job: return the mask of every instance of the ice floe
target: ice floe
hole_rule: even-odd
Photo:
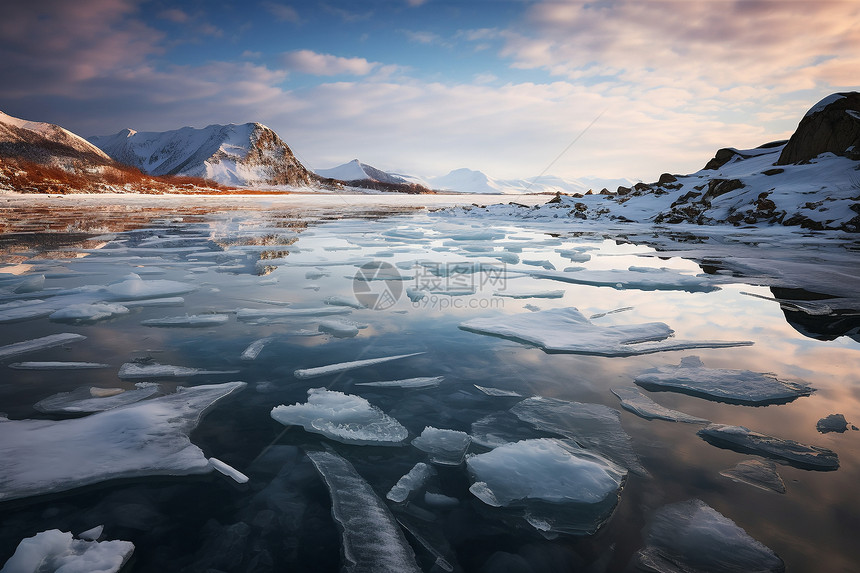
[[[510,411],[491,413],[472,423],[470,433],[473,442],[487,448],[494,448],[508,443],[531,439],[550,437],[560,437],[558,433],[538,430],[533,426],[523,422]]]
[[[523,397],[520,393],[514,391],[501,389],[492,387],[487,387],[474,384],[474,387],[483,393],[489,396],[502,397]]]
[[[327,305],[348,307],[356,309],[360,309],[367,308],[362,303],[351,297],[337,295],[333,295],[325,298],[323,302]]]
[[[809,396],[813,391],[807,384],[781,381],[771,374],[758,373],[747,370],[715,369],[706,368],[698,356],[689,356],[682,359],[678,366],[664,366],[646,370],[636,375],[634,379],[636,384],[650,390],[663,390],[674,391],[723,402],[751,405],[764,405],[790,402],[801,396]]]
[[[151,397],[159,393],[158,385],[154,385],[127,391],[120,388],[103,388],[84,386],[69,392],[63,392],[53,395],[38,402],[34,405],[34,409],[46,413],[90,413],[104,411],[134,403]]]
[[[679,411],[667,408],[658,404],[642,393],[636,388],[633,387],[611,388],[612,393],[616,395],[621,401],[621,406],[625,409],[645,419],[656,419],[676,422],[699,423],[709,423],[709,420],[689,415]]]
[[[357,383],[356,386],[361,386],[385,388],[426,388],[437,387],[444,379],[443,375],[434,377],[419,377],[404,379]]]
[[[735,481],[743,483],[765,490],[774,491],[778,493],[785,493],[786,490],[784,482],[777,472],[775,464],[769,461],[751,460],[746,460],[739,463],[733,468],[720,471],[720,475],[731,479]]]
[[[98,541],[83,539],[74,539],[72,533],[53,529],[37,533],[34,537],[22,539],[13,555],[0,570],[0,573],[40,573],[44,572],[71,573],[117,573],[130,558],[135,548],[134,543],[119,540],[105,541]]]
[[[422,489],[429,478],[436,474],[435,468],[423,462],[419,462],[414,465],[407,474],[403,475],[393,487],[389,491],[386,495],[386,498],[396,503],[401,503],[413,496],[421,489]]]
[[[531,276],[537,278],[550,279],[568,283],[596,286],[605,286],[619,289],[630,289],[650,291],[657,290],[681,290],[689,292],[711,292],[720,289],[708,275],[686,275],[674,269],[632,266],[627,269],[592,270],[586,269],[575,272],[560,272],[551,270],[537,271],[530,272]]]
[[[23,362],[12,363],[7,366],[10,368],[24,370],[74,370],[97,369],[110,368],[109,364],[86,362],[41,361],[27,361]]]
[[[344,443],[358,445],[399,445],[408,435],[408,431],[396,420],[361,397],[321,388],[308,389],[308,402],[277,406],[271,410],[271,418],[284,425],[298,425],[304,427],[306,431],[318,433],[330,439]]]
[[[636,555],[639,567],[646,571],[665,572],[760,573],[784,571],[784,563],[774,552],[750,536],[733,522],[700,500],[694,499],[661,507],[654,515],[648,528],[646,547]]]
[[[506,290],[502,291],[494,292],[494,296],[518,299],[537,298],[546,298],[550,299],[561,298],[565,295],[565,290],[552,290],[548,291],[546,290],[540,291],[536,290],[530,291],[517,291]]]
[[[178,378],[202,375],[229,374],[233,374],[239,372],[238,370],[224,370],[220,371],[154,363],[141,363],[131,362],[122,364],[117,375],[121,379],[169,378]]]
[[[229,318],[226,314],[205,314],[201,315],[189,315],[149,319],[141,321],[141,325],[155,327],[173,327],[198,328],[222,325],[228,322]]]
[[[782,439],[753,431],[745,427],[720,424],[712,424],[698,431],[698,435],[708,442],[714,445],[745,453],[750,453],[784,461],[791,465],[802,469],[823,470],[836,470],[839,466],[838,455],[829,449],[813,446],[805,445],[792,440]]]
[[[73,333],[60,333],[29,340],[22,341],[3,346],[0,346],[0,360],[31,352],[37,351],[58,346],[69,343],[86,339],[86,336]]]
[[[302,317],[314,317],[345,314],[352,313],[349,308],[333,306],[310,308],[287,308],[261,309],[241,308],[236,310],[237,319],[245,321],[263,319]]]
[[[236,482],[241,484],[249,482],[249,477],[243,473],[226,463],[212,456],[208,461],[213,468],[220,473],[231,478]]]
[[[54,322],[83,323],[94,322],[129,313],[129,309],[124,305],[113,303],[81,303],[62,308],[53,312],[49,315],[49,319]]]
[[[440,429],[427,425],[419,436],[411,441],[413,446],[429,454],[430,461],[437,464],[455,466],[461,464],[471,441],[469,434],[459,431],[447,429]]]
[[[528,522],[544,533],[592,534],[610,517],[616,505],[626,474],[622,468],[598,455],[554,439],[533,439],[502,445],[487,453],[471,456],[466,459],[467,468],[473,481],[469,491],[489,506],[517,509]]]
[[[347,460],[332,452],[306,452],[328,487],[332,502],[332,515],[341,528],[342,542],[342,570],[348,573],[421,573],[412,550],[391,513],[370,486]]]
[[[242,353],[239,358],[243,361],[252,361],[256,359],[265,346],[273,340],[273,337],[266,337],[252,342]]]
[[[165,279],[144,280],[137,274],[131,273],[122,280],[106,286],[100,289],[117,301],[169,297],[188,293],[198,289],[195,285]]]
[[[619,411],[600,404],[574,402],[537,396],[523,400],[512,407],[510,411],[520,419],[543,431],[554,433],[573,440],[582,446],[596,451],[620,465],[640,475],[648,475],[634,450],[629,436],[622,428]]]
[[[59,421],[43,420],[16,420],[3,423],[3,439],[0,443],[0,458],[16,462],[0,465],[0,501],[67,490],[112,479],[151,475],[181,475],[205,473],[212,469],[202,451],[190,441],[189,434],[198,424],[205,412],[225,397],[244,388],[245,382],[232,382],[223,384],[181,388],[175,393],[75,419]]]
[[[318,324],[318,328],[320,332],[326,333],[338,338],[350,338],[356,336],[361,328],[361,326],[355,322],[338,319],[327,319],[325,320],[320,320]]]
[[[751,345],[750,341],[697,341],[667,340],[674,332],[667,324],[656,322],[639,324],[602,326],[594,324],[575,308],[571,307],[511,315],[502,315],[485,318],[477,318],[461,323],[460,328],[472,332],[497,336],[539,346],[546,351],[604,356],[630,356],[665,351],[698,348],[716,348]]]
[[[816,427],[817,431],[821,433],[827,433],[831,432],[844,433],[848,428],[848,423],[843,414],[831,414],[818,420]]]
[[[332,364],[318,367],[302,369],[298,369],[294,371],[294,376],[301,379],[305,379],[344,372],[350,370],[378,364],[422,354],[423,352],[367,359]]]

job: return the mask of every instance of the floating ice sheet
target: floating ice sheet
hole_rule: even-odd
[[[444,379],[443,375],[435,377],[419,377],[395,380],[358,383],[355,385],[360,386],[388,388],[424,388],[437,387]]]
[[[465,461],[473,481],[469,491],[483,502],[494,507],[517,508],[528,522],[545,533],[592,534],[609,518],[617,503],[618,495],[627,474],[624,470],[600,456],[553,439],[535,439],[502,445],[487,453],[471,456]]]
[[[619,411],[600,404],[574,402],[537,396],[522,401],[511,408],[511,412],[523,421],[528,423],[541,430],[554,433],[572,439],[584,447],[592,449],[609,458],[618,464],[640,475],[648,475],[633,448],[631,439],[621,426]]]
[[[0,571],[0,573],[40,573],[44,572],[73,573],[116,573],[124,566],[131,556],[135,548],[132,542],[116,540],[100,542],[82,539],[74,539],[71,533],[54,529],[41,532],[20,542],[14,554]]]
[[[119,369],[118,376],[121,379],[169,378],[177,378],[201,375],[228,374],[238,373],[238,370],[228,370],[220,371],[161,364],[157,363],[132,363],[124,363]]]
[[[396,484],[390,489],[386,496],[389,500],[397,503],[401,503],[417,493],[425,484],[428,479],[437,473],[431,466],[420,461],[406,474],[400,478]]]
[[[0,360],[32,352],[86,339],[86,336],[72,333],[61,333],[10,344],[4,346],[0,346]]]
[[[10,368],[24,370],[74,370],[97,369],[110,368],[109,364],[86,362],[39,361],[28,361],[22,362],[12,363],[8,365]]]
[[[499,291],[494,293],[494,296],[518,299],[537,298],[543,298],[552,299],[561,298],[565,295],[565,290],[544,290],[522,291],[506,290],[504,291]]]
[[[706,368],[697,356],[690,356],[682,359],[678,366],[664,366],[643,371],[635,376],[636,384],[650,390],[664,390],[675,391],[718,401],[738,404],[759,405],[788,403],[801,396],[809,396],[813,390],[805,384],[782,381],[771,374],[758,373],[747,370],[715,369]]]
[[[538,278],[550,279],[569,283],[596,286],[606,286],[618,289],[630,289],[650,291],[657,290],[680,290],[690,292],[709,292],[720,290],[707,275],[687,275],[673,269],[631,266],[626,270],[619,269],[603,270],[584,270],[572,273],[549,270],[530,272],[531,276]]]
[[[335,319],[327,319],[325,320],[320,320],[318,326],[319,331],[329,334],[337,338],[350,338],[355,336],[359,333],[360,327],[357,323],[350,321]]]
[[[295,370],[294,374],[296,378],[305,379],[339,373],[350,370],[383,363],[422,354],[423,352],[383,357],[338,363],[319,367]]]
[[[686,414],[682,412],[664,407],[658,404],[642,393],[637,388],[631,387],[625,387],[623,388],[614,388],[610,390],[621,400],[621,404],[623,408],[641,417],[649,420],[654,419],[665,420],[675,422],[698,423],[709,423],[709,420]]]
[[[844,433],[848,428],[848,423],[843,414],[831,414],[818,420],[816,427],[817,431],[821,433],[827,433],[831,432]]]
[[[159,390],[157,384],[127,391],[120,389],[106,389],[87,386],[78,388],[70,392],[63,392],[53,395],[38,402],[34,405],[34,409],[46,413],[87,413],[100,412],[135,403],[158,394]]]
[[[353,297],[349,297],[337,295],[333,295],[325,298],[323,302],[327,305],[348,307],[356,309],[362,309],[366,307]]]
[[[244,381],[223,384],[181,388],[176,393],[76,419],[59,421],[41,420],[17,420],[3,423],[3,439],[0,443],[0,458],[16,462],[0,465],[0,501],[67,490],[112,479],[151,475],[181,475],[205,473],[212,469],[201,450],[190,442],[189,435],[206,411],[223,398],[246,387]]]
[[[667,572],[697,572],[728,573],[755,572],[760,573],[784,571],[784,563],[774,552],[750,536],[733,522],[700,500],[695,499],[665,506],[656,512],[648,529],[647,546],[637,554],[638,565],[646,571]]]
[[[155,327],[173,327],[198,328],[222,325],[228,322],[229,318],[226,314],[205,314],[201,315],[189,315],[149,319],[141,321],[141,325]]]
[[[742,426],[735,426],[720,424],[712,424],[698,431],[698,435],[711,444],[741,452],[756,454],[783,461],[802,469],[820,470],[824,471],[835,470],[839,467],[838,455],[831,450],[815,446],[805,445],[792,440],[786,440],[756,432]]]
[[[480,385],[475,384],[474,387],[486,395],[490,396],[499,397],[523,397],[520,393],[514,391],[501,389],[492,387],[478,386]]]
[[[159,279],[153,280],[143,280],[139,275],[132,273],[121,280],[100,289],[115,300],[134,300],[167,297],[189,293],[197,289],[196,285],[175,281]]]
[[[743,483],[765,490],[774,491],[778,493],[785,493],[786,490],[784,482],[777,472],[775,466],[772,462],[756,460],[747,460],[739,463],[733,468],[721,471],[720,475],[731,479],[735,481]]]
[[[559,437],[559,434],[552,432],[546,432],[535,429],[532,425],[524,423],[512,413],[508,411],[491,413],[472,423],[470,432],[473,442],[487,448],[494,448],[508,443],[531,439],[550,437]]]
[[[347,444],[362,445],[398,445],[408,436],[408,432],[399,422],[368,402],[364,398],[322,388],[308,389],[308,400],[305,404],[282,405],[275,407],[271,412],[271,417],[283,425],[298,425],[304,427],[307,431],[321,434],[327,438]]]
[[[251,343],[242,353],[240,357],[241,361],[252,361],[256,359],[264,347],[272,341],[273,337],[267,337],[265,338],[259,339]]]
[[[129,313],[129,309],[124,305],[113,303],[81,303],[59,309],[49,315],[50,320],[56,322],[79,323],[90,323]]]
[[[303,317],[313,317],[344,314],[348,314],[352,312],[349,308],[332,306],[327,307],[309,308],[286,308],[264,309],[257,309],[243,308],[236,310],[237,320],[250,320],[280,318]]]
[[[694,348],[714,348],[751,345],[750,341],[695,341],[665,340],[673,334],[673,330],[666,324],[657,322],[640,324],[600,326],[591,322],[575,308],[554,309],[515,315],[504,315],[473,319],[460,324],[461,329],[484,334],[493,335],[539,346],[546,351],[616,357]]]
[[[427,425],[418,437],[411,441],[413,446],[429,454],[431,462],[439,464],[456,466],[462,463],[472,438],[467,433],[455,430],[435,428]]]
[[[327,484],[332,502],[332,515],[341,528],[343,559],[343,570],[348,573],[421,573],[412,550],[389,510],[350,463],[333,452],[308,452],[307,454]]]

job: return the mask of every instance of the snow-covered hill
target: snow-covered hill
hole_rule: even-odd
[[[92,137],[88,139],[115,160],[138,168],[145,173],[153,175],[181,175],[209,179],[223,184],[244,186],[263,185],[310,185],[315,178],[295,157],[290,149],[272,129],[258,123],[211,125],[201,129],[188,127],[164,132],[136,132],[127,128],[114,135]]]
[[[14,157],[56,167],[76,167],[80,164],[92,163],[99,165],[112,163],[108,155],[89,142],[77,135],[59,126],[53,124],[19,119],[0,112],[0,156]]]
[[[410,183],[407,179],[398,175],[389,173],[354,159],[347,163],[328,169],[318,169],[314,170],[316,174],[322,177],[344,181],[358,181],[367,180],[393,184]]]
[[[656,183],[619,187],[615,193],[561,196],[539,209],[520,210],[518,215],[529,218],[562,217],[584,220],[612,220],[662,224],[675,223],[752,225],[759,224],[777,224],[816,229],[838,229],[851,232],[860,232],[860,93],[854,92],[827,98],[808,111],[790,140],[766,144],[754,149],[725,148],[718,151],[702,170],[689,175],[664,174]],[[517,208],[505,206],[493,209],[517,212]]]
[[[596,193],[605,188],[614,189],[620,185],[633,185],[634,181],[627,179],[606,179],[594,178],[568,179],[556,176],[546,175],[529,179],[495,179],[482,172],[465,168],[454,170],[443,176],[428,178],[428,184],[435,189],[471,193],[514,194],[537,193],[577,193],[584,194],[591,190]]]

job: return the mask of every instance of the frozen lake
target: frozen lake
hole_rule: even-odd
[[[0,422],[0,564],[12,556],[21,540],[52,528],[76,534],[104,524],[103,539],[133,542],[134,552],[124,571],[338,571],[344,563],[354,571],[626,571],[650,563],[726,571],[725,552],[739,554],[736,569],[807,571],[850,571],[860,560],[855,534],[859,530],[860,426],[860,249],[855,237],[784,230],[602,224],[527,216],[543,198],[506,197],[530,207],[435,212],[435,208],[493,201],[485,197],[292,195],[272,198],[66,197],[0,196],[0,410],[9,420]],[[753,539],[733,538],[720,558],[713,532],[729,531],[728,519]],[[686,553],[672,545],[676,530],[691,531]]]

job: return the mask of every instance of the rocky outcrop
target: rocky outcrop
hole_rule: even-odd
[[[844,92],[829,96],[814,106],[803,118],[777,161],[776,165],[794,164],[806,161],[827,152],[857,160],[860,159],[860,92]]]

